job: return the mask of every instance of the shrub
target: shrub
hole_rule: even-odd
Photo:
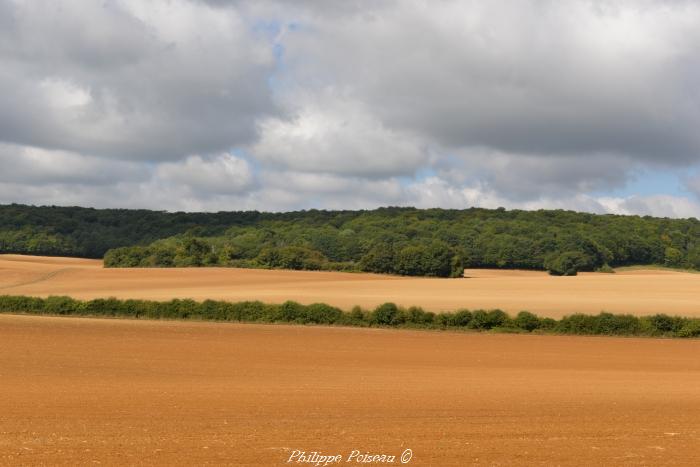
[[[360,260],[360,268],[362,271],[379,273],[391,273],[395,272],[394,262],[395,256],[393,245],[383,242],[379,242],[374,244],[364,256]]]
[[[226,319],[226,315],[224,306],[224,302],[219,302],[212,300],[206,300],[199,305],[199,315],[201,319],[210,320],[222,320]]]
[[[400,250],[396,256],[395,261],[395,270],[398,274],[413,276],[422,276],[453,277],[462,275],[463,268],[460,269],[461,262],[459,258],[455,259],[455,255],[449,245],[440,241],[434,241],[426,245],[413,245],[407,246]]]
[[[677,333],[678,337],[690,338],[691,337],[700,337],[700,319],[693,319],[687,321],[683,326]]]
[[[261,304],[260,313],[258,320],[264,322],[271,322],[282,321],[281,317],[283,313],[281,309],[282,305],[272,304]]]
[[[452,318],[451,319],[451,314],[447,313],[440,313],[436,314],[433,321],[435,326],[439,327],[440,328],[445,328],[449,326]]]
[[[473,317],[472,313],[468,310],[459,310],[451,315],[449,318],[449,325],[457,327],[468,327]]]
[[[516,317],[513,321],[514,326],[521,329],[531,332],[541,326],[540,318],[533,314],[529,312],[525,311],[520,311]]]
[[[86,314],[115,316],[121,313],[121,301],[113,297],[105,299],[95,299],[86,303],[85,310]],[[157,317],[156,315],[151,317]]]
[[[346,324],[359,325],[364,324],[370,321],[370,318],[366,312],[362,308],[358,306],[354,306],[344,321]]]
[[[0,311],[17,312],[38,313],[44,310],[44,300],[36,297],[16,296],[0,296]]]
[[[671,247],[666,247],[664,254],[664,265],[671,267],[676,267],[680,266],[683,259],[683,253],[679,250],[675,248]]]
[[[175,254],[172,260],[175,266],[182,267],[199,266],[203,266],[214,263],[216,260],[211,245],[205,241],[194,237],[186,237],[180,246],[176,250]]]
[[[279,308],[279,312],[277,316],[273,321],[294,322],[299,322],[303,323],[305,320],[305,311],[304,306],[296,302],[292,301],[287,301],[282,304]]]
[[[646,318],[651,326],[652,333],[657,334],[677,333],[683,326],[685,324],[683,319],[679,317],[673,317],[663,314],[658,314]]]
[[[557,324],[557,320],[550,318],[546,317],[548,318],[540,318],[540,324],[539,329],[544,330],[552,330],[556,328]]]
[[[615,273],[615,271],[611,266],[606,263],[596,269],[596,272],[603,273]]]
[[[395,324],[399,311],[397,305],[393,303],[385,303],[378,306],[373,312],[371,318],[371,323],[381,325],[390,325]]]
[[[573,276],[577,275],[577,272],[584,269],[589,262],[589,259],[582,253],[578,251],[568,251],[563,253],[554,255],[549,257],[545,260],[544,267],[548,270],[551,275],[564,276]]]
[[[496,327],[502,327],[509,323],[509,318],[507,314],[501,310],[492,310],[487,312],[483,310],[478,310],[473,312],[471,321],[469,323],[468,327],[474,329],[487,330]]]
[[[567,334],[595,334],[596,326],[595,319],[593,316],[580,314],[575,314],[573,315],[565,316],[559,321],[554,329],[557,332]]]
[[[425,325],[433,323],[435,316],[435,314],[431,312],[425,312],[422,308],[413,306],[408,309],[406,313],[406,322],[421,325]]]
[[[556,331],[567,334],[615,335],[638,335],[643,334],[643,327],[639,318],[631,315],[616,315],[604,312],[594,316],[590,315],[576,314],[562,318],[556,326]]]
[[[266,305],[259,301],[247,301],[233,304],[233,307],[229,309],[228,319],[235,321],[249,321],[247,322],[261,321],[265,315]]]
[[[402,326],[432,328],[464,328],[502,332],[552,332],[565,334],[616,335],[662,335],[676,337],[700,337],[700,320],[660,314],[640,318],[632,315],[618,315],[604,312],[597,315],[574,314],[566,316],[558,321],[551,318],[540,318],[531,312],[521,311],[513,320],[503,310],[459,310],[453,313],[438,313],[426,312],[421,307],[402,308],[393,303],[385,303],[368,312],[357,306],[347,313],[336,307],[322,303],[303,305],[293,301],[288,301],[280,305],[252,301],[233,303],[211,300],[206,300],[200,303],[190,299],[175,299],[165,302],[128,299],[120,300],[113,298],[82,301],[63,296],[51,296],[46,299],[20,296],[0,296],[0,312],[17,312],[45,314],[144,317],[149,318],[196,319],[258,322],[284,322],[326,324],[345,324],[355,326],[377,325],[382,326]]]
[[[314,303],[306,307],[306,322],[321,324],[333,324],[339,322],[343,313],[340,309],[323,303]]]
[[[44,308],[48,313],[65,314],[78,314],[83,306],[83,303],[66,296],[50,296],[44,300]]]
[[[260,265],[271,268],[280,268],[298,270],[319,270],[323,268],[327,260],[320,252],[303,247],[295,246],[289,246],[285,247],[278,247],[266,248],[262,250],[255,261]]]
[[[640,333],[641,328],[639,319],[637,317],[630,315],[614,315],[610,313],[601,313],[596,318],[595,334],[616,335],[635,335]]]

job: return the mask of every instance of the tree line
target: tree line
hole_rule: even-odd
[[[679,268],[700,269],[700,221],[694,218],[674,219],[645,216],[600,215],[560,210],[531,211],[475,208],[460,210],[403,208],[394,207],[355,211],[310,210],[284,213],[238,212],[201,213],[172,213],[146,210],[98,209],[10,205],[0,207],[0,252],[97,257],[104,257],[106,267],[165,267],[210,266],[357,271],[423,276],[452,277],[461,275],[463,268],[511,268],[545,270],[558,275],[573,275],[580,271],[608,271],[614,267],[630,265],[660,265]]]
[[[400,307],[393,303],[384,303],[369,311],[356,306],[348,312],[324,303],[305,305],[291,301],[280,304],[267,304],[259,301],[231,302],[208,300],[201,302],[188,299],[176,299],[165,302],[132,299],[122,300],[112,298],[83,301],[63,296],[51,296],[47,298],[0,295],[0,312],[78,316],[101,316],[146,319],[177,319],[240,322],[285,323],[374,327],[457,330],[586,335],[681,337],[700,337],[700,319],[679,317],[662,314],[641,317],[606,313],[595,315],[575,314],[563,317],[559,320],[543,317],[524,311],[512,316],[498,309],[490,310],[461,310],[440,313],[428,312],[419,307]]]

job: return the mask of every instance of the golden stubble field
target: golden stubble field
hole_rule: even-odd
[[[294,449],[347,456],[352,450],[398,456],[407,449],[413,450],[413,465],[700,465],[700,341],[515,335],[269,325],[145,321],[0,315],[0,465],[285,465]]]
[[[165,300],[176,298],[243,300],[259,300],[278,303],[288,300],[295,300],[303,303],[324,302],[347,309],[355,305],[370,307],[389,301],[407,306],[418,305],[432,311],[453,310],[460,308],[500,308],[513,313],[524,310],[555,318],[575,312],[596,313],[603,311],[643,315],[658,313],[700,316],[700,274],[653,270],[624,271],[613,274],[583,273],[576,277],[552,277],[543,272],[523,271],[467,270],[464,279],[412,278],[367,274],[324,272],[211,268],[157,269],[104,269],[100,260],[0,255],[0,294],[51,295],[66,295],[83,299],[108,297]]]

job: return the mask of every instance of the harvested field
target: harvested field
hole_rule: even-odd
[[[615,274],[583,273],[576,277],[552,277],[543,272],[491,270],[467,270],[465,279],[412,278],[353,273],[211,268],[161,269],[104,269],[100,260],[0,255],[0,294],[33,295],[67,295],[83,299],[113,297],[164,300],[175,298],[242,300],[260,300],[268,302],[298,301],[302,303],[324,302],[347,309],[355,305],[370,307],[389,301],[408,306],[417,305],[433,311],[454,310],[460,308],[499,308],[512,313],[525,310],[556,318],[575,312],[596,313],[603,311],[644,315],[659,313],[700,316],[700,274],[648,269],[626,270]]]
[[[353,449],[399,456],[408,447],[415,453],[411,465],[696,465],[700,464],[700,341],[508,335],[268,325],[251,325],[40,317],[0,315],[0,464],[9,465],[212,465],[283,465],[294,449],[348,455]]]

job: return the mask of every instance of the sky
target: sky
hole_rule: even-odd
[[[294,0],[0,0],[0,203],[138,208],[178,211],[337,209],[361,209],[382,206],[548,208],[672,217],[700,217],[700,2],[679,0],[480,0]]]

